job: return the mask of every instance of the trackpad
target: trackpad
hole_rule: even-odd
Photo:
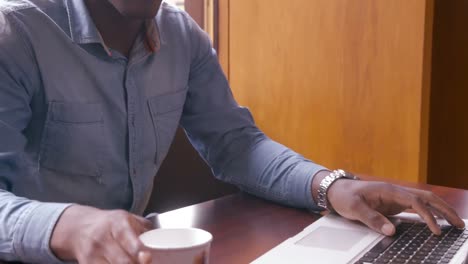
[[[335,228],[322,226],[314,230],[309,234],[294,244],[309,247],[319,248],[331,250],[345,251],[349,250],[366,236],[369,232],[358,230],[354,230]]]

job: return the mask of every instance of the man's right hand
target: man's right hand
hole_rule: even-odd
[[[151,222],[141,217],[134,215],[122,210],[106,211],[90,207],[77,205],[72,205],[63,212],[54,229],[50,243],[51,250],[59,258],[66,261],[77,261],[81,264],[128,263],[142,264],[151,263],[151,258],[149,253],[138,237],[142,233],[152,228]]]

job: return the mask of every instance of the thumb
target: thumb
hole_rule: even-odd
[[[355,211],[355,217],[360,221],[372,229],[387,236],[392,236],[395,232],[395,226],[383,215],[379,212],[368,206],[365,202],[361,202],[357,207]]]
[[[141,264],[151,264],[152,260],[151,254],[149,252],[145,251],[140,251],[138,255],[138,263]]]

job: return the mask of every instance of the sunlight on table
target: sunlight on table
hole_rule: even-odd
[[[175,228],[188,227],[192,227],[194,222],[194,208],[192,207],[188,207],[159,215],[159,222],[162,228]]]

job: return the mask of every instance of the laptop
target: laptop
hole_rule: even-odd
[[[466,228],[462,230],[451,226],[444,220],[438,220],[439,225],[441,225],[442,235],[438,236],[431,233],[426,224],[422,223],[418,215],[409,213],[402,213],[391,219],[396,226],[396,234],[392,237],[387,237],[371,230],[362,224],[348,220],[333,214],[329,214],[321,218],[293,237],[288,239],[251,263],[254,264],[309,264],[313,263],[328,264],[381,263],[423,263],[468,264],[468,232]],[[464,220],[467,226],[468,228],[468,220]]]

